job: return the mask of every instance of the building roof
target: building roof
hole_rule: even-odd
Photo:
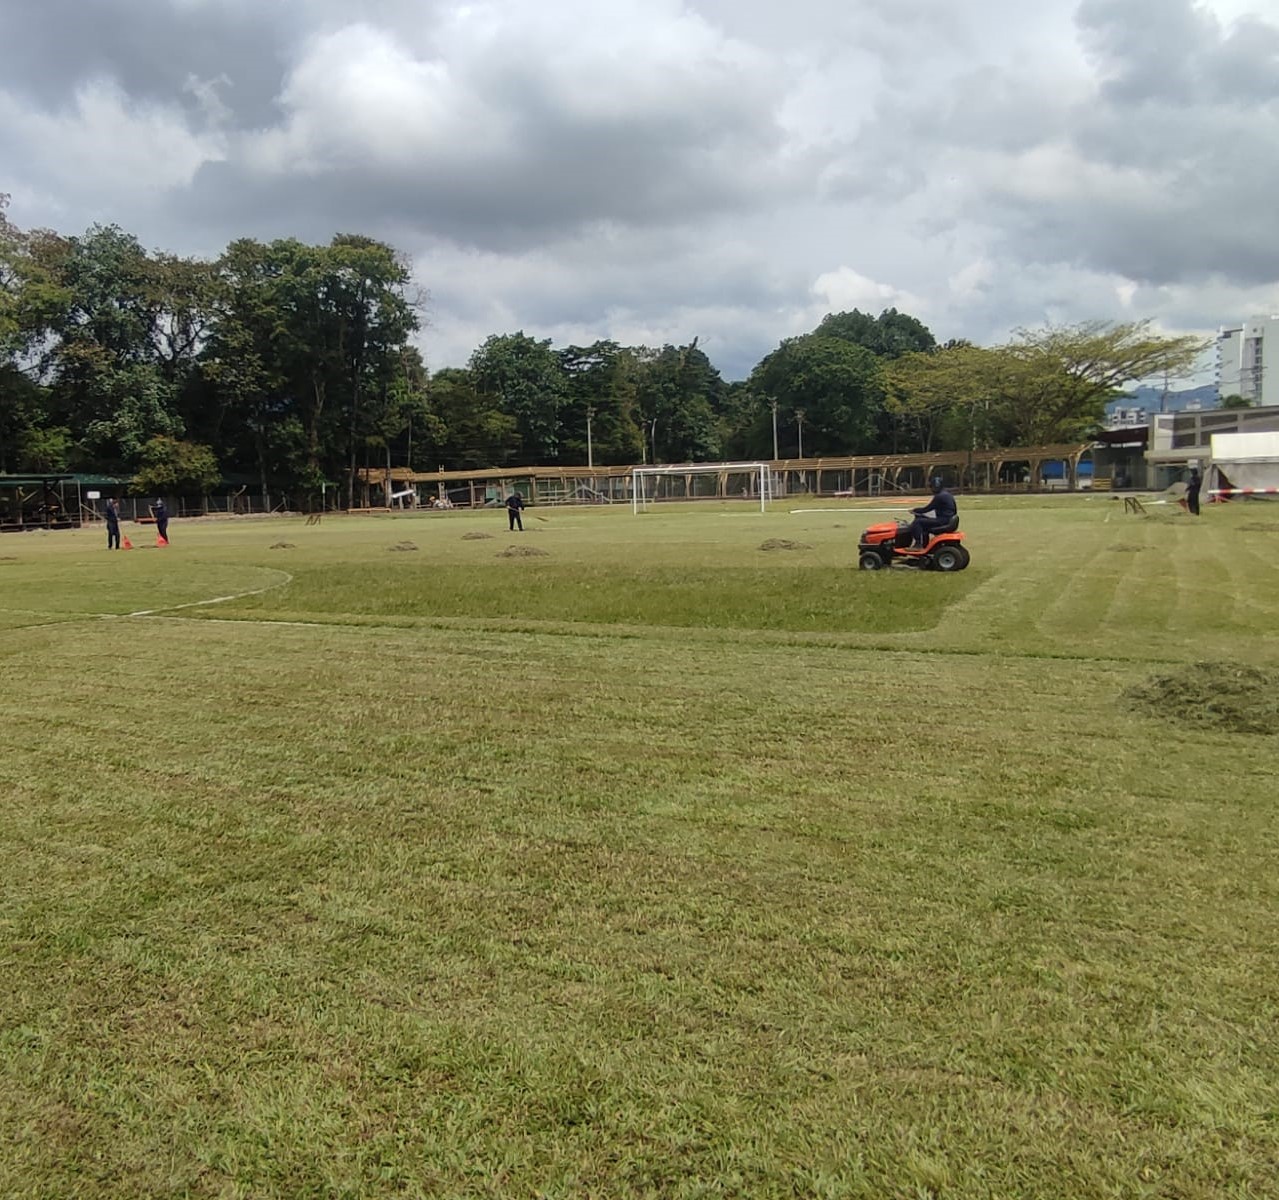
[[[114,489],[126,489],[130,486],[131,480],[127,478],[88,473],[78,473],[71,477],[77,484],[85,488]]]
[[[41,486],[73,481],[75,477],[71,475],[56,472],[16,475],[0,474],[0,487],[18,487]]]
[[[1149,441],[1149,425],[1143,425],[1100,430],[1095,439],[1096,443],[1102,445],[1126,445],[1146,447]]]

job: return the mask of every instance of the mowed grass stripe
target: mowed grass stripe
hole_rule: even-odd
[[[1256,523],[1240,519],[1249,515],[1246,509],[1235,516],[1234,527],[1227,530],[1224,536],[1210,528],[1205,528],[1201,535],[1211,543],[1215,561],[1203,583],[1219,606],[1226,607],[1233,626],[1243,635],[1256,628],[1259,620],[1268,621],[1272,628],[1279,617],[1279,545],[1272,546],[1263,535],[1258,537],[1255,529],[1239,527]]]
[[[1139,631],[1166,644],[1186,625],[1182,613],[1195,581],[1187,576],[1184,565],[1187,556],[1166,544],[1166,529],[1146,523],[1137,525],[1115,524],[1106,552],[1122,560],[1128,568],[1122,585],[1118,590],[1103,627]],[[1202,564],[1201,557],[1191,556],[1190,562]]]
[[[939,645],[955,644],[987,651],[1016,652],[1044,645],[1034,618],[1061,586],[1061,563],[1067,558],[1060,544],[1062,532],[1060,519],[1040,519],[1013,511],[998,511],[984,515],[982,538],[973,551],[978,558],[980,587],[968,596],[956,599],[942,616],[936,633]],[[1062,643],[1054,640],[1050,644],[1058,648]]]

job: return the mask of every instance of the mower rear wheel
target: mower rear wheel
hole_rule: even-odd
[[[884,564],[882,557],[876,552],[872,551],[866,551],[861,553],[859,560],[859,568],[862,570],[879,570],[883,568]]]
[[[956,547],[961,557],[961,563],[958,569],[963,570],[970,564],[970,555],[966,548],[961,545]]]
[[[966,564],[962,554],[962,548],[952,545],[946,545],[935,551],[932,557],[934,569],[944,572],[950,572],[962,570]]]

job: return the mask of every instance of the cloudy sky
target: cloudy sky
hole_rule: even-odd
[[[214,256],[232,236],[327,238],[341,230],[380,235],[404,252],[431,298],[422,344],[432,368],[462,364],[485,335],[519,329],[564,344],[610,337],[632,345],[698,338],[728,378],[739,378],[783,337],[809,330],[827,310],[900,308],[922,317],[939,337],[999,341],[1015,326],[1091,318],[1153,317],[1167,330],[1201,330],[1279,306],[1279,0],[451,0],[0,0],[6,48],[0,82],[0,182],[16,224],[79,232],[93,222],[120,223],[152,248]]]

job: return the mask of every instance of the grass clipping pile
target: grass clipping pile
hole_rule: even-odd
[[[806,543],[780,538],[769,538],[760,544],[759,550],[769,552],[782,550],[791,551],[798,551],[811,550],[812,546]]]
[[[1152,714],[1173,722],[1241,733],[1271,735],[1279,733],[1279,670],[1226,662],[1200,662],[1163,675],[1157,675],[1125,692],[1124,697]]]

